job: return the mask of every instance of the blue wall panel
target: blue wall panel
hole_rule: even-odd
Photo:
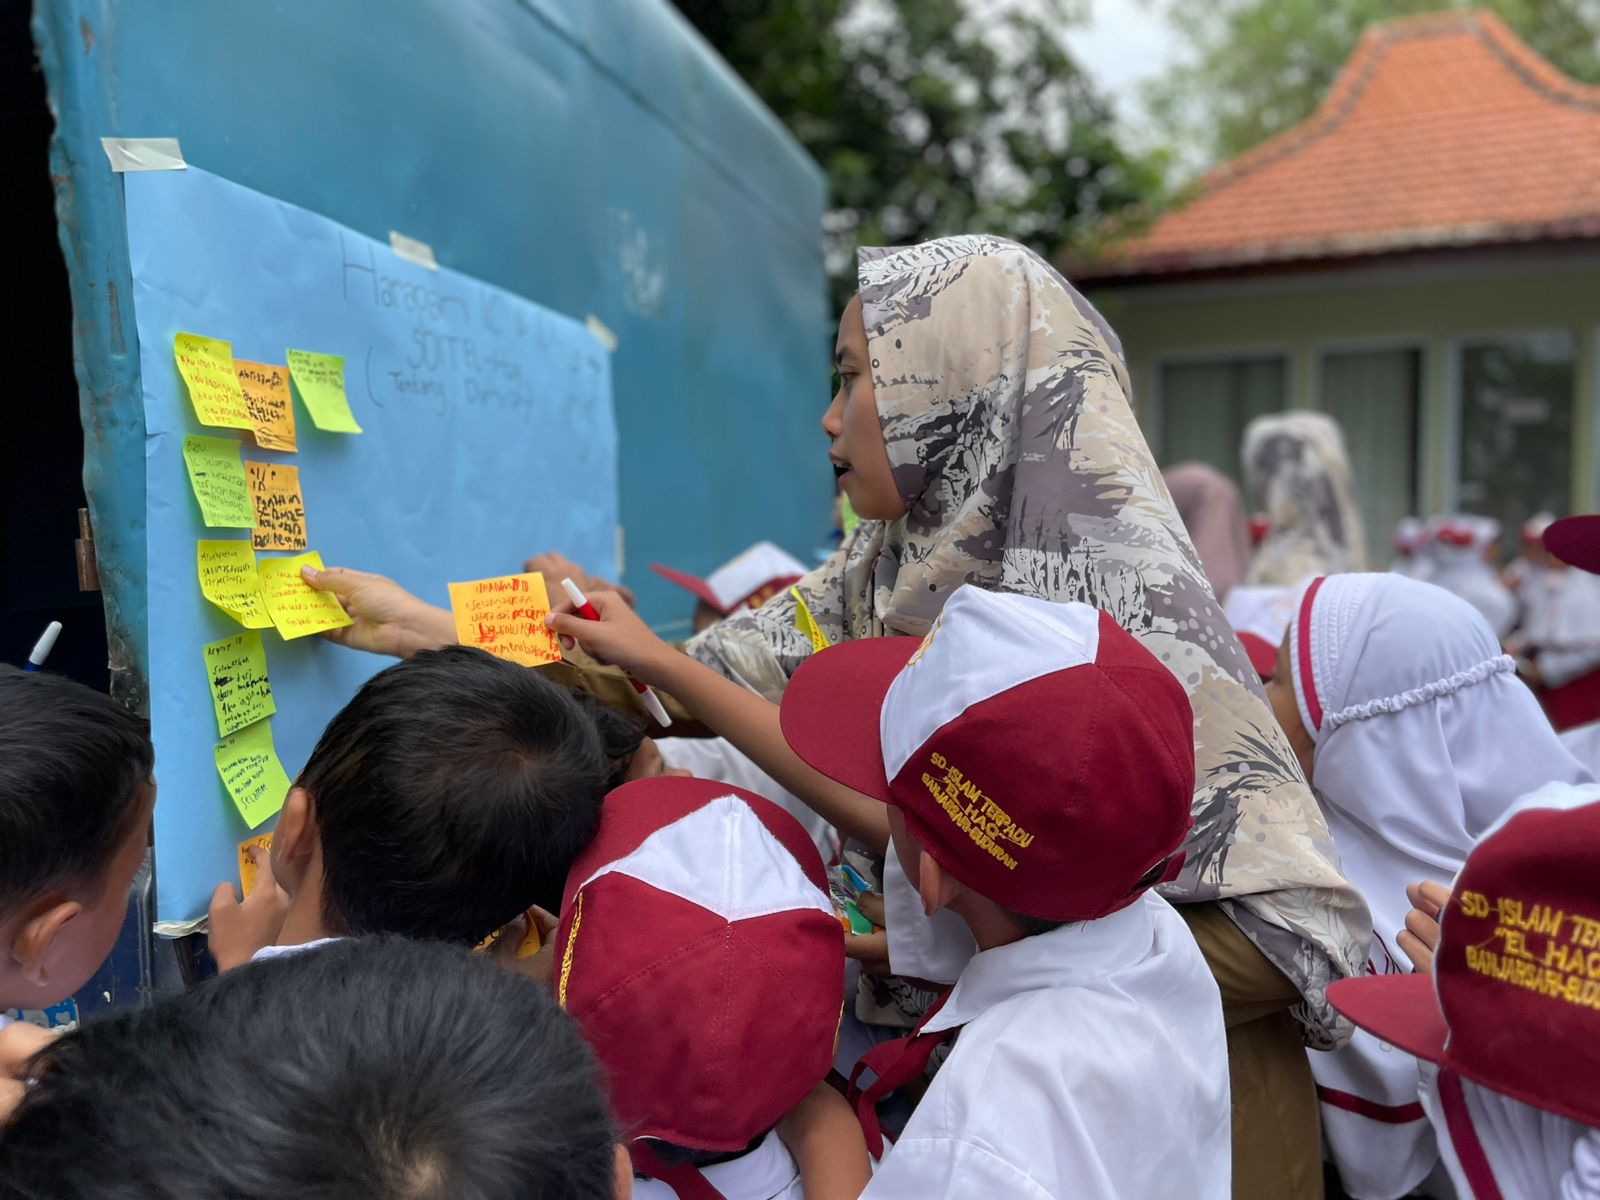
[[[85,479],[95,524],[117,687],[141,703],[146,674],[143,421],[120,188],[99,147],[101,136],[176,136],[192,163],[385,240],[392,229],[430,243],[440,262],[582,319],[594,313],[619,336],[613,364],[629,579],[653,621],[684,616],[688,601],[643,568],[652,558],[703,571],[764,536],[804,556],[827,529],[830,483],[816,423],[826,399],[829,334],[819,232],[825,185],[815,165],[664,0],[347,0],[220,5],[192,0],[38,0],[34,25],[58,128],[50,162],[75,306],[75,343],[86,444]]]

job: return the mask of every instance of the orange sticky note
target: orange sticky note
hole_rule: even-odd
[[[255,550],[304,550],[307,544],[304,505],[296,466],[245,460],[244,469],[254,513],[252,544]]]
[[[253,426],[256,444],[264,449],[295,452],[297,447],[288,367],[236,360],[234,364]]]
[[[306,583],[299,572],[308,565],[320,570],[324,568],[319,553],[309,552],[289,558],[263,558],[259,564],[261,588],[272,623],[285,641],[353,624],[333,592],[315,590]]]
[[[458,640],[461,644],[479,647],[494,655],[529,667],[562,660],[558,637],[544,624],[550,609],[545,583],[539,572],[448,585]]]
[[[178,370],[185,382],[197,418],[202,425],[250,430],[254,428],[234,365],[230,343],[181,331],[174,336],[174,351]]]
[[[270,627],[272,623],[262,593],[254,554],[248,541],[198,540],[197,545],[197,570],[200,587],[206,599],[244,627],[254,629]]]
[[[257,872],[256,864],[249,853],[250,848],[257,847],[270,852],[273,834],[269,833],[250,837],[238,845],[239,860],[239,873],[242,898],[248,898],[254,888]]]

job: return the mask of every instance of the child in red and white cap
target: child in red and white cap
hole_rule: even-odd
[[[798,822],[769,801],[714,781],[660,777],[628,784],[607,797],[598,833],[568,874],[554,956],[556,998],[578,1023],[608,1077],[610,1097],[638,1173],[633,1196],[647,1200],[800,1200],[800,1157],[811,1185],[813,1165],[828,1172],[827,1194],[855,1195],[868,1178],[863,1139],[841,1098],[823,1083],[833,1060],[843,992],[843,931],[826,893],[826,878],[819,855]],[[838,1118],[784,1123],[799,1106],[832,1102]],[[792,1141],[806,1139],[808,1150],[793,1156],[779,1134]]]
[[[1432,920],[1422,909],[1408,917],[1409,943],[1401,942],[1418,966],[1418,973],[1366,976],[1337,982],[1328,989],[1331,1002],[1357,1025],[1426,1064],[1419,1097],[1433,1127],[1459,1200],[1592,1200],[1600,1195],[1600,937],[1600,786],[1552,784],[1519,800],[1507,819],[1481,839],[1467,858],[1429,936],[1417,937]]]
[[[782,699],[782,731],[798,755],[839,782],[887,803],[897,854],[928,913],[949,908],[968,926],[978,947],[949,994],[911,1037],[876,1047],[858,1064],[852,1083],[870,1147],[879,1149],[875,1101],[925,1070],[937,1045],[955,1036],[953,1048],[865,1197],[1068,1197],[1130,1200],[1171,1195],[1217,1200],[1230,1195],[1230,1108],[1226,1046],[1218,988],[1182,918],[1149,888],[1172,876],[1188,829],[1194,770],[1192,714],[1184,689],[1153,655],[1103,613],[1082,604],[1060,604],[966,587],[954,592],[927,638],[860,640],[822,651],[798,669]]]

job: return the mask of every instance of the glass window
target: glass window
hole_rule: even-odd
[[[1490,336],[1465,341],[1459,349],[1460,415],[1459,508],[1500,519],[1508,546],[1524,519],[1542,510],[1564,513],[1571,504],[1571,457],[1575,380],[1573,337],[1567,330]]]
[[[1210,464],[1243,486],[1240,464],[1240,447],[1245,426],[1256,416],[1283,410],[1287,405],[1287,360],[1280,356],[1163,363],[1160,369],[1160,456],[1165,466],[1195,460]]]
[[[1375,350],[1341,350],[1325,353],[1320,359],[1318,392],[1321,408],[1340,422],[1352,463],[1356,495],[1362,516],[1370,567],[1380,569],[1388,563],[1388,548],[1395,526],[1402,517],[1417,514],[1417,472],[1422,356],[1418,348]]]

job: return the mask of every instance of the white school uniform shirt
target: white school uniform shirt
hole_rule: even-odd
[[[702,1177],[727,1200],[801,1200],[803,1193],[799,1170],[788,1150],[775,1132],[770,1132],[753,1150],[736,1159],[700,1168]],[[660,1180],[635,1177],[633,1184],[633,1200],[677,1200],[677,1195],[669,1185]]]
[[[1600,577],[1575,568],[1546,570],[1528,610],[1523,630],[1524,639],[1537,650],[1540,673],[1547,687],[1559,687],[1580,677],[1600,666]]]
[[[1502,1200],[1600,1200],[1600,1131],[1522,1103],[1462,1078],[1461,1086],[1472,1131],[1488,1162]],[[1423,1064],[1420,1100],[1436,1133],[1443,1161],[1459,1200],[1488,1200],[1475,1192],[1461,1165],[1461,1155],[1444,1114],[1437,1083],[1438,1069],[1431,1064]]]
[[[754,793],[774,802],[797,819],[817,846],[825,862],[831,862],[839,852],[839,839],[830,823],[758,767],[754,762],[723,738],[679,738],[656,738],[656,745],[667,766],[688,771],[697,778],[718,780]]]
[[[962,1027],[952,1050],[899,1139],[880,1164],[862,1200],[1135,1200],[1182,1195],[1188,1200],[1226,1200],[1231,1194],[1231,1121],[1226,1042],[1218,987],[1183,919],[1164,900],[1149,892],[1122,911],[977,953],[923,1032]]]
[[[1315,744],[1312,783],[1339,853],[1345,876],[1365,897],[1374,922],[1366,973],[1382,975],[1410,970],[1396,938],[1411,908],[1404,887],[1425,879],[1449,885],[1474,845],[1520,797],[1550,782],[1588,784],[1592,774],[1561,746],[1531,691],[1518,680],[1487,621],[1466,602],[1434,586],[1391,574],[1347,574],[1326,578],[1311,609],[1308,647],[1322,723],[1319,730],[1311,718],[1304,660],[1292,653],[1291,670],[1303,721]],[[1417,1105],[1418,1060],[1361,1030],[1334,1052],[1308,1052],[1318,1088],[1324,1135],[1346,1191],[1357,1200],[1389,1200],[1406,1195],[1432,1172],[1440,1156],[1431,1124]]]

